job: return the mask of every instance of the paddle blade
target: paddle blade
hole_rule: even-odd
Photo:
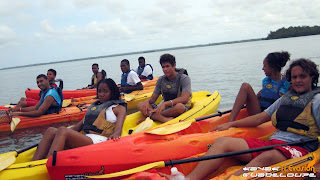
[[[63,100],[62,107],[68,107],[71,103],[72,102],[71,99],[66,99],[68,100]]]
[[[178,132],[187,128],[194,122],[196,122],[196,120],[194,119],[190,119],[192,120],[189,120],[177,123],[172,124],[165,126],[164,126],[154,129],[144,132],[146,133],[160,135],[166,135]]]
[[[85,176],[85,177],[92,178],[109,178],[123,176],[140,172],[150,169],[154,168],[158,168],[165,167],[165,162],[163,161],[158,161],[160,162],[156,162],[148,164],[131,169],[114,173],[102,175],[89,176]]]
[[[8,104],[6,105],[4,105],[4,107],[9,108],[14,108],[16,106]]]
[[[126,102],[128,102],[132,100],[136,97],[136,95],[126,94],[124,94],[124,98]]]
[[[0,155],[0,171],[1,171],[11,165],[15,162],[17,153],[16,151],[11,151],[13,152],[10,152]]]
[[[12,118],[11,124],[10,125],[12,133],[14,131],[16,127],[19,123],[21,121],[20,118]]]
[[[135,131],[134,130],[133,134],[136,133],[147,130],[151,128],[154,122],[153,121],[151,118],[147,117],[146,120],[139,124]]]

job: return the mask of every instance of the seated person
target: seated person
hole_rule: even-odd
[[[121,62],[120,66],[123,73],[121,77],[121,83],[120,92],[129,93],[136,90],[143,90],[143,86],[140,79],[135,71],[131,70],[130,69],[130,64],[128,60],[127,59],[123,59]]]
[[[293,91],[291,90],[279,99],[263,112],[240,120],[226,123],[218,126],[212,130],[220,131],[229,129],[231,127],[254,127],[271,120],[277,131],[271,136],[269,141],[264,141],[260,139],[248,138],[244,138],[222,137],[217,139],[205,155],[219,154],[223,153],[250,149],[265,146],[301,140],[306,140],[319,137],[320,135],[319,127],[320,123],[320,90],[317,86],[319,75],[319,71],[316,64],[310,60],[300,59],[292,62],[286,74],[287,81],[292,82]],[[246,167],[268,167],[272,165],[286,160],[292,158],[297,158],[305,155],[318,149],[319,143],[315,142],[302,145],[304,144],[293,146],[278,146],[271,150],[255,152],[235,156],[233,157],[247,163]],[[218,169],[224,161],[224,158],[217,159],[199,162],[192,172],[187,176],[190,180],[203,179],[210,174]],[[234,174],[238,176],[244,173],[243,168]]]
[[[63,83],[62,79],[55,79],[57,74],[56,72],[57,71],[53,69],[49,69],[47,72],[47,77],[51,86],[57,87],[58,86],[54,83],[59,81],[59,86],[62,91],[63,87]]]
[[[97,83],[102,79],[106,79],[107,77],[106,73],[103,69],[100,73],[99,70],[99,65],[97,63],[93,63],[95,64],[92,64],[92,70],[93,74],[91,78],[91,84],[84,88],[85,89],[92,89],[97,87]]]
[[[80,147],[105,141],[109,139],[113,139],[116,140],[120,138],[124,121],[126,116],[126,103],[120,99],[120,93],[118,87],[112,79],[104,79],[98,82],[97,94],[99,100],[93,103],[88,109],[85,115],[85,118],[70,128],[62,127],[58,129],[52,127],[48,128],[40,142],[32,160],[38,160],[47,158],[52,155],[53,151],[58,151]]]
[[[19,109],[21,107],[26,107],[35,106],[38,102],[39,100],[31,98],[28,98],[22,97],[17,104],[16,108],[10,109],[14,111]],[[50,86],[56,87],[58,86],[54,83],[57,81],[60,81],[59,86],[62,91],[63,87],[63,81],[60,79],[56,80],[55,78],[57,73],[56,72],[54,69],[49,69],[47,72],[47,77],[49,81]],[[38,95],[41,96],[41,93]]]
[[[136,71],[138,75],[141,80],[152,80],[153,78],[153,69],[151,65],[149,64],[145,64],[145,58],[143,57],[139,57],[138,59],[139,65],[137,69],[136,70]]]
[[[150,118],[161,122],[165,122],[169,121],[183,113],[191,108],[191,81],[189,76],[185,74],[186,70],[182,69],[178,72],[175,70],[176,64],[175,57],[170,54],[163,54],[160,58],[160,62],[164,75],[160,77],[157,81],[155,89],[151,97],[145,101],[138,104],[138,109],[146,116],[151,116]],[[154,104],[161,93],[165,101],[158,106]],[[143,121],[146,119],[141,119],[138,123]]]
[[[266,76],[262,81],[262,88],[256,95],[251,85],[247,83],[243,83],[236,98],[231,114],[228,121],[231,122],[235,120],[242,107],[245,105],[250,116],[257,114],[263,111],[267,108],[281,96],[288,92],[290,84],[282,75],[281,70],[286,64],[286,63],[290,58],[290,54],[285,51],[283,52],[277,52],[269,53],[263,61],[263,66],[262,70],[263,70]]]
[[[57,113],[61,110],[63,98],[61,89],[59,88],[55,88],[51,86],[50,87],[49,81],[46,75],[42,74],[41,74],[37,76],[37,84],[41,91],[40,92],[40,101],[34,106],[26,107],[22,107],[18,105],[15,108],[11,109],[12,113],[10,114],[13,116],[39,116],[48,114]]]

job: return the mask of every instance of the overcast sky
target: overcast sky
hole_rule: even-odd
[[[311,26],[320,25],[320,0],[314,0],[180,0],[41,0],[0,0],[0,68],[22,65],[56,61],[137,51],[182,46],[201,44],[266,37],[270,31],[274,31],[282,27],[299,26],[306,25]]]

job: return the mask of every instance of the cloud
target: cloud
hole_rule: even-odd
[[[64,40],[71,41],[76,40],[74,39],[81,40],[114,39],[121,39],[130,38],[132,33],[126,26],[121,23],[120,19],[116,19],[108,22],[103,22],[93,21],[89,23],[82,27],[74,25],[68,25],[70,26],[60,28],[60,29],[52,27],[50,21],[46,19],[41,22],[40,25],[42,32],[35,33],[35,36],[41,39],[45,39],[52,38],[52,39],[59,38]]]
[[[15,31],[14,31],[9,27],[5,25],[0,25],[0,48],[2,48],[9,45],[15,45],[20,44],[17,41],[17,35]]]

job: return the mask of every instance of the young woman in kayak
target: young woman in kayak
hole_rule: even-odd
[[[47,158],[52,155],[53,151],[60,151],[66,149],[70,149],[97,143],[112,139],[116,140],[120,138],[124,121],[126,116],[126,103],[120,99],[120,93],[118,87],[112,79],[104,79],[98,82],[97,94],[99,100],[93,103],[88,109],[86,113],[85,118],[71,128],[61,127],[58,129],[52,127],[48,128],[39,144],[37,149],[34,155],[32,160],[38,160],[42,159]]]
[[[216,131],[221,131],[229,129],[231,127],[254,127],[271,120],[273,124],[278,130],[272,135],[268,141],[264,141],[260,139],[248,138],[239,138],[225,137],[217,138],[212,146],[205,155],[219,154],[236,151],[245,150],[271,145],[297,141],[302,139],[307,140],[313,138],[319,137],[320,133],[318,125],[320,125],[320,90],[317,86],[319,75],[319,71],[316,64],[310,60],[300,59],[292,62],[286,74],[287,80],[292,82],[293,89],[280,98],[268,108],[264,111],[258,114],[236,121],[230,122],[220,125],[215,128]],[[302,145],[292,146],[280,146],[276,147],[272,150],[250,153],[234,156],[234,158],[247,163],[246,167],[266,167],[286,160],[292,158],[297,158],[307,154],[318,149],[319,142]],[[224,158],[209,160],[200,162],[187,177],[191,180],[199,179],[203,179],[215,171],[222,165]],[[245,172],[241,169],[233,175],[240,175]]]
[[[281,70],[286,64],[286,63],[290,58],[290,54],[287,52],[272,52],[274,53],[269,53],[263,61],[263,66],[262,70],[263,70],[266,76],[262,81],[262,89],[256,95],[251,85],[247,83],[243,83],[236,98],[231,114],[228,121],[231,122],[235,120],[242,107],[245,105],[250,116],[257,114],[263,111],[271,105],[275,101],[281,96],[286,93],[289,89],[290,83],[281,75]]]

